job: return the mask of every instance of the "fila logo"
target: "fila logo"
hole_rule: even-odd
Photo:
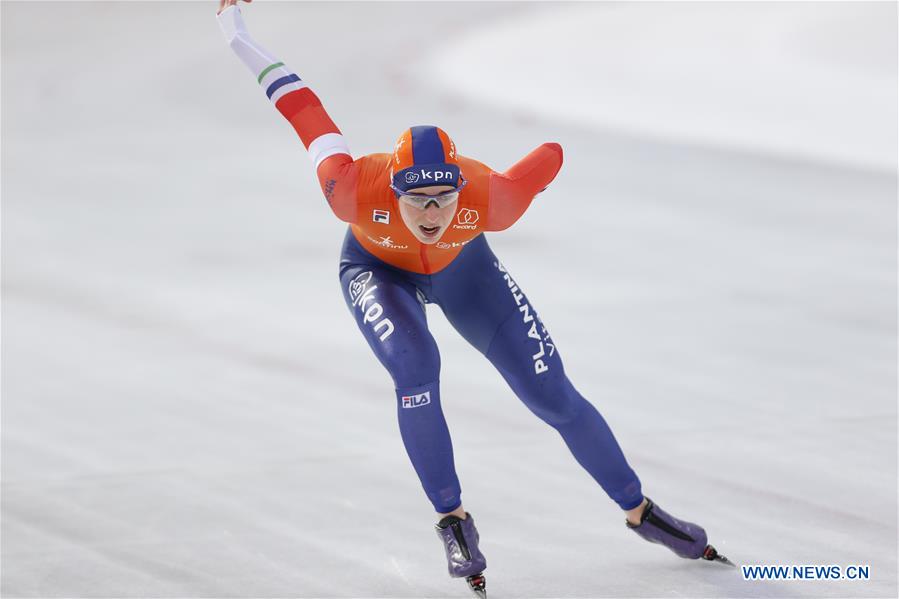
[[[389,224],[390,220],[390,215],[389,211],[385,210],[379,210],[375,209],[377,210],[373,210],[372,218],[373,222],[387,224]]]
[[[454,228],[459,229],[475,229],[480,216],[477,211],[473,209],[463,208],[457,214],[457,224],[453,225]]]
[[[401,402],[402,408],[414,408],[429,404],[430,402],[430,391],[425,391],[427,392],[418,395],[404,396],[401,397]]]

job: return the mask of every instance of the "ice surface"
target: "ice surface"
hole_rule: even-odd
[[[431,512],[399,440],[391,381],[371,354],[342,303],[335,270],[344,226],[329,213],[302,146],[221,39],[210,3],[2,3],[2,593],[4,597],[463,597],[464,583],[448,579]],[[543,141],[559,141],[567,153],[563,172],[513,229],[489,237],[494,249],[540,311],[577,386],[608,419],[649,496],[673,514],[703,523],[717,547],[738,564],[871,564],[868,582],[743,582],[738,570],[680,559],[628,532],[618,509],[576,464],[557,435],[523,408],[484,359],[455,334],[438,311],[429,316],[443,359],[443,395],[467,507],[479,519],[491,597],[891,597],[897,595],[896,171],[775,148],[652,136],[595,122],[574,126],[557,104],[542,111],[475,95],[463,76],[434,85],[428,67],[454,52],[452,32],[488,32],[514,19],[544,18],[546,7],[528,4],[255,3],[244,10],[251,33],[312,85],[358,154],[389,149],[403,127],[435,122],[451,133],[461,152],[503,169]],[[848,102],[829,116],[850,123],[860,109],[895,132],[896,85],[886,103]],[[886,35],[863,48],[896,47],[895,5],[884,4],[894,26],[846,36]],[[778,92],[759,75],[755,108],[778,107]],[[576,89],[615,92],[588,68]],[[812,48],[821,62],[840,60],[833,50],[825,38]],[[752,117],[763,132],[781,117],[758,109]],[[630,27],[658,26],[649,3]],[[548,28],[540,43],[550,52],[565,31]],[[721,77],[738,78],[741,64],[720,60]],[[795,31],[795,8],[782,16]]]
[[[887,3],[807,2],[779,3],[548,3],[546,6],[483,28],[475,28],[454,41],[452,51],[433,53],[424,71],[441,74],[434,82],[474,100],[551,117],[571,125],[621,130],[676,143],[694,142],[779,155],[801,155],[819,161],[895,170],[897,159],[895,102],[897,81],[896,7]]]

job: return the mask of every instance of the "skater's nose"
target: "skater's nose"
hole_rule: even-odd
[[[427,222],[434,223],[439,220],[441,215],[440,210],[435,203],[431,203],[424,211],[424,216]]]

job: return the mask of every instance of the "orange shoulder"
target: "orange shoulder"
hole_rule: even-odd
[[[358,207],[361,202],[369,202],[386,188],[389,175],[390,154],[369,154],[353,160],[346,154],[337,154],[326,159],[319,165],[317,173],[322,190],[332,210],[338,218],[349,223],[357,223]]]
[[[360,202],[369,202],[383,198],[385,188],[389,187],[390,181],[390,165],[393,155],[385,153],[376,153],[366,155],[357,159],[359,172],[358,179],[358,193]]]
[[[457,159],[463,177],[471,183],[476,182],[482,183],[486,181],[490,174],[494,171],[490,167],[479,161],[465,156],[459,155]]]
[[[462,198],[467,205],[472,205],[477,206],[483,209],[487,208],[489,196],[490,177],[495,172],[490,167],[474,159],[459,155],[457,159],[459,164],[462,176],[467,182],[462,194]]]

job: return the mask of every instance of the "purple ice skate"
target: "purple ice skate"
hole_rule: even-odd
[[[676,519],[655,504],[647,497],[648,503],[642,514],[640,524],[635,526],[626,520],[627,526],[649,542],[661,544],[667,547],[680,557],[688,559],[702,559],[718,561],[734,566],[727,558],[720,554],[708,543],[707,534],[703,528],[696,524]]]
[[[482,599],[486,597],[486,582],[482,573],[486,567],[486,560],[478,547],[479,535],[471,515],[466,512],[466,520],[451,515],[444,517],[436,526],[438,537],[443,541],[448,563],[448,570],[451,577],[466,578],[470,589],[476,596]]]

